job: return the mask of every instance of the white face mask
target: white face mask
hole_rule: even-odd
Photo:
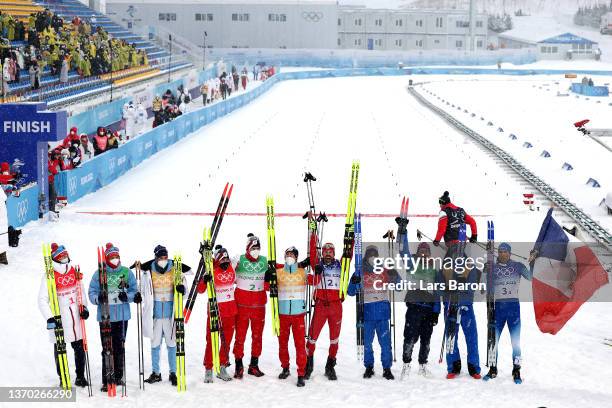
[[[158,266],[162,268],[163,269],[165,269],[168,263],[168,260],[166,259],[162,260],[157,261]]]
[[[109,265],[113,268],[117,268],[119,266],[120,262],[119,258],[113,258],[108,261]]]
[[[296,260],[292,257],[286,257],[285,260],[285,264],[289,266],[291,266],[295,264],[296,262]]]
[[[53,261],[53,266],[54,270],[61,273],[65,273],[68,269],[68,264],[63,262],[59,262]]]
[[[254,249],[249,252],[249,254],[253,259],[257,259],[259,257],[260,251],[259,249]]]

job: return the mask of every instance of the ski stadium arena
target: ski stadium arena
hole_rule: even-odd
[[[612,65],[591,61],[536,61],[523,50],[430,53],[338,52],[286,50],[212,50],[202,66],[185,54],[134,33],[75,0],[48,1],[0,0],[0,10],[22,21],[45,8],[69,21],[92,18],[113,38],[135,45],[134,55],[148,54],[148,64],[121,67],[99,75],[83,76],[80,67],[69,70],[65,81],[48,67],[42,69],[38,88],[31,90],[30,74],[24,69],[19,80],[11,81],[0,105],[0,161],[9,163],[22,179],[6,189],[7,225],[21,231],[17,246],[0,243],[0,253],[6,251],[7,265],[0,265],[5,291],[0,304],[10,329],[0,332],[1,357],[0,387],[57,387],[52,330],[48,331],[39,310],[45,267],[41,244],[60,243],[68,250],[71,263],[80,266],[85,292],[99,267],[95,249],[112,242],[125,266],[153,259],[153,249],[160,243],[192,269],[184,275],[188,293],[200,263],[203,229],[211,227],[223,188],[234,185],[216,240],[234,257],[244,253],[248,232],[262,239],[261,255],[268,254],[266,196],[274,198],[276,255],[281,263],[285,249],[295,245],[301,260],[309,254],[307,212],[310,198],[327,217],[320,241],[335,243],[337,259],[342,256],[348,201],[353,196],[363,243],[386,243],[385,232],[398,229],[395,220],[408,197],[407,230],[410,252],[414,254],[420,242],[431,242],[436,234],[440,210],[438,199],[444,191],[476,220],[479,246],[486,246],[488,221],[495,220],[495,242],[515,243],[511,258],[526,264],[549,211],[573,242],[588,243],[602,271],[598,301],[585,302],[561,330],[544,334],[534,313],[534,302],[521,302],[522,385],[517,386],[512,377],[512,346],[506,330],[498,337],[498,377],[493,381],[477,381],[466,374],[464,337],[460,334],[458,345],[464,364],[462,375],[448,381],[446,363],[438,363],[439,345],[444,343],[444,320],[433,328],[429,358],[430,379],[417,375],[416,349],[410,376],[400,379],[406,304],[399,299],[392,303],[393,382],[381,377],[380,344],[374,339],[374,378],[365,380],[356,345],[357,324],[355,297],[344,299],[335,382],[323,375],[330,339],[327,324],[318,338],[313,371],[304,388],[296,388],[295,349],[289,341],[291,377],[280,381],[279,347],[267,304],[259,367],[265,376],[204,383],[204,355],[208,314],[207,293],[199,293],[184,329],[185,389],[180,392],[168,382],[168,356],[161,350],[161,382],[143,385],[141,376],[151,373],[150,342],[139,343],[138,306],[132,303],[125,341],[125,389],[118,385],[115,399],[101,391],[103,350],[95,305],[88,299],[90,317],[85,321],[92,397],[87,387],[70,387],[79,405],[96,407],[128,404],[234,406],[259,402],[274,406],[349,404],[356,406],[534,406],[607,406],[612,396],[608,380],[612,375],[610,306],[605,297],[612,265],[612,97],[590,88],[606,88],[612,79]],[[72,129],[91,138],[101,126],[119,134],[119,145],[54,175],[53,188],[49,187],[50,158]],[[482,375],[487,372],[487,302],[474,302]],[[202,90],[212,90],[225,71],[231,81],[234,66],[239,77],[231,93],[203,102]],[[183,113],[152,125],[170,102],[162,97],[169,90]],[[357,161],[360,169],[354,196],[350,194],[351,169]],[[73,349],[67,346],[67,362],[74,381]],[[137,120],[130,114],[130,103],[145,108]],[[246,334],[245,369],[250,355],[251,335]],[[520,292],[530,292],[533,284],[523,278]],[[230,348],[228,372],[234,373],[234,357]],[[311,196],[304,176],[313,175]],[[54,194],[58,198],[53,212],[48,197]],[[432,252],[443,257],[443,245]]]

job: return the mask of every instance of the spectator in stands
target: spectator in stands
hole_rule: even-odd
[[[92,146],[87,135],[83,133],[83,134],[80,135],[80,144],[79,148],[81,153],[81,162],[83,163],[93,158],[95,154]]]
[[[121,137],[118,131],[111,131],[110,129],[106,129],[106,134],[109,135],[108,138],[107,150],[115,149],[119,147],[120,143],[122,142]]]
[[[40,88],[41,78],[41,71],[37,61],[33,60],[29,68],[29,72],[30,82],[32,89],[38,89]]]
[[[206,81],[201,85],[200,89],[201,95],[202,93],[202,98],[203,106],[205,106],[207,105],[207,101],[209,90],[209,86],[207,81]]]
[[[68,58],[67,56],[62,59],[60,71],[60,83],[66,83],[68,82],[68,78],[69,66]]]
[[[76,127],[71,127],[69,133],[64,139],[62,143],[62,146],[66,148],[70,147],[71,144],[75,141],[79,141],[78,128]]]
[[[131,100],[129,103],[124,104],[123,108],[122,117],[124,122],[124,126],[125,136],[127,140],[136,136],[136,128],[137,114],[136,109]]]
[[[81,163],[81,153],[79,148],[77,144],[73,144],[68,148],[69,154],[69,160],[70,158],[72,168],[77,168]],[[80,141],[78,144],[80,145]]]
[[[237,91],[239,88],[240,77],[235,67],[232,67],[233,86],[233,89]]]
[[[72,162],[69,151],[67,148],[63,148],[60,154],[60,158],[59,162],[61,171],[65,171],[70,170],[74,168]]]
[[[219,78],[220,82],[220,88],[222,99],[224,100],[227,98],[228,88],[227,80],[226,79],[227,75],[224,71]]]
[[[106,133],[106,129],[103,127],[98,127],[96,135],[94,137],[93,144],[95,156],[97,156],[103,153],[107,150],[108,146],[108,137]]]
[[[593,82],[592,78],[589,78],[588,82],[588,86],[592,87],[594,86],[594,82]]]
[[[9,88],[10,75],[9,58],[4,58],[4,60],[2,70],[2,96],[4,97],[8,94]]]
[[[256,63],[253,67],[253,80],[256,81],[258,80],[259,74],[259,65],[257,64]]]
[[[244,66],[242,71],[241,74],[241,83],[243,90],[246,90],[247,85],[248,81],[248,70],[246,66]]]
[[[137,135],[138,135],[142,134],[145,130],[145,124],[148,117],[148,114],[146,109],[143,104],[139,102],[136,107],[136,126],[135,131]]]
[[[10,166],[8,162],[2,162],[0,165],[0,189],[8,192],[12,191],[15,183],[15,175],[10,172]]]

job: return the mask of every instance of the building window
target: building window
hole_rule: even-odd
[[[375,45],[381,47],[382,45],[382,39],[376,39],[375,41]]]
[[[461,40],[456,40],[456,47],[459,48],[463,48],[463,41]]]
[[[402,40],[400,39],[396,39],[395,41],[395,45],[398,47],[402,47]]]
[[[483,46],[483,40],[477,40],[477,48],[482,48]]]
[[[458,20],[457,22],[456,20],[456,27],[459,28],[469,28],[470,24],[469,21],[462,21]]]
[[[556,46],[554,47],[552,47],[551,50],[552,53],[558,53],[558,47]]]
[[[341,18],[338,18],[338,26],[341,26],[341,20],[342,22]]]
[[[416,40],[416,47],[422,48],[423,46],[423,40]]]
[[[420,20],[416,20],[415,22],[417,27],[423,27],[423,21],[421,18]]]
[[[354,20],[354,25],[357,26],[361,26],[362,24],[362,19],[360,18]]]
[[[443,26],[443,17],[436,17],[436,24],[435,22],[436,28],[442,28]]]
[[[232,21],[248,22],[249,20],[249,13],[233,13],[232,16]]]
[[[440,42],[440,40],[436,39],[435,41],[434,39],[434,44],[439,44]]]
[[[375,19],[375,26],[382,26],[382,19]]]
[[[340,46],[341,46],[341,40],[339,37],[337,40],[337,45]]]
[[[402,27],[403,25],[403,20],[399,19],[400,20],[395,20],[395,25],[399,27]]]
[[[277,14],[271,13],[269,14],[268,15],[268,21],[273,22],[286,22],[286,14]]]
[[[213,21],[213,14],[211,13],[195,13],[195,20],[198,21]]]
[[[476,28],[483,28],[483,21],[477,21],[476,24]]]
[[[159,21],[176,21],[176,13],[159,13]]]
[[[361,39],[355,39],[354,41],[354,45],[357,46],[361,46]]]

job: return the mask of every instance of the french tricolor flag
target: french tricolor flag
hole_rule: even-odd
[[[530,264],[533,275],[532,284],[534,309],[537,324],[540,330],[545,333],[556,334],[578,310],[583,303],[589,300],[599,288],[609,283],[608,275],[594,253],[586,244],[568,233],[552,218],[552,207],[546,215],[534,248],[536,257]]]

